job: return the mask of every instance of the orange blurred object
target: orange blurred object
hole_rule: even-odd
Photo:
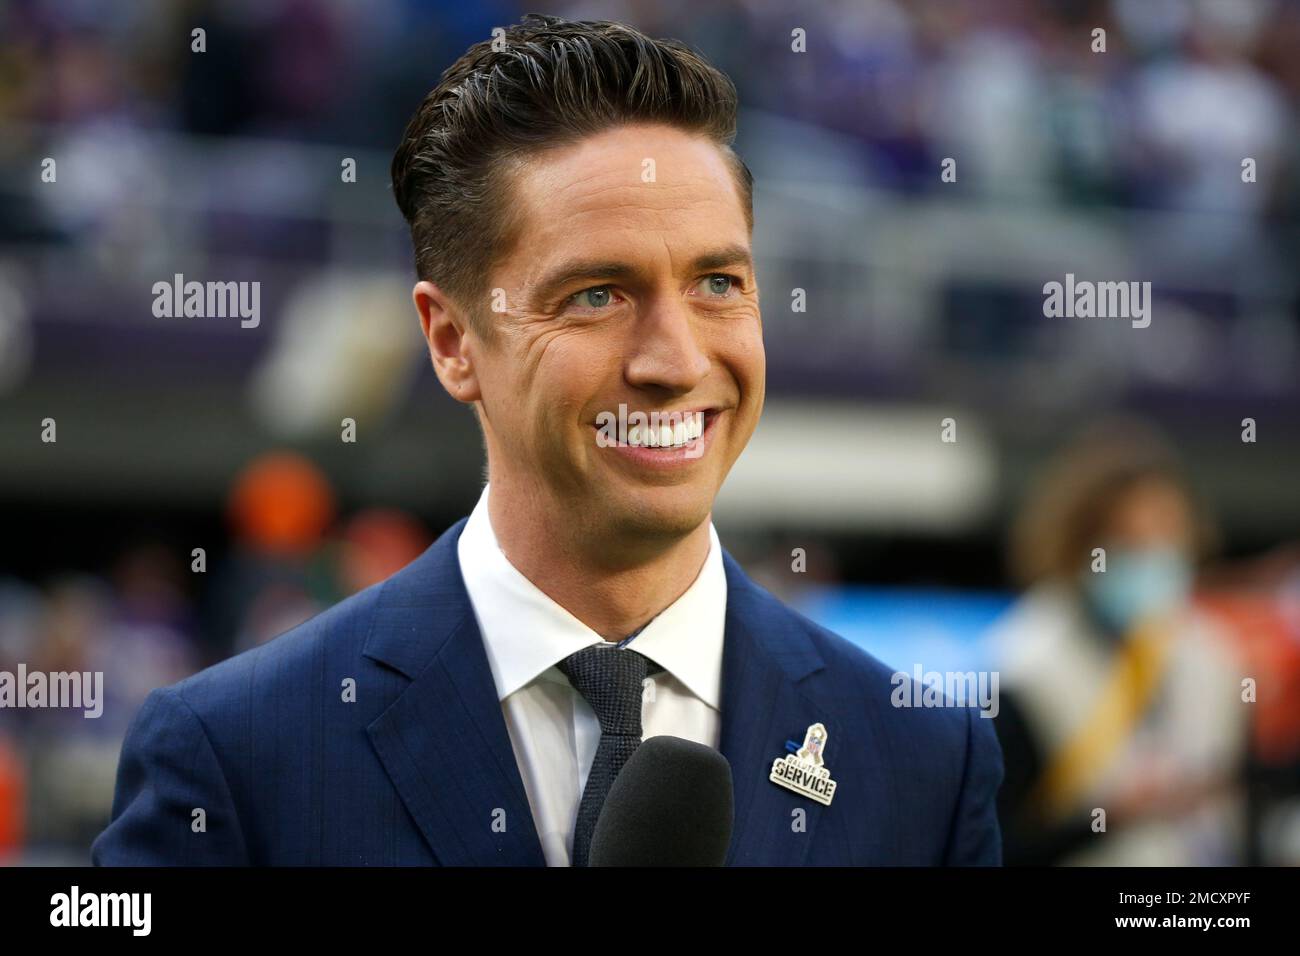
[[[341,535],[340,576],[344,589],[351,593],[362,589],[389,577],[418,557],[430,544],[430,535],[419,520],[401,511],[385,509],[368,509],[357,514],[348,522]]]
[[[331,486],[321,470],[306,457],[290,452],[275,452],[255,458],[236,478],[229,498],[229,512],[237,536],[242,542],[258,551],[280,556],[302,556],[317,548],[336,514],[336,500]]]

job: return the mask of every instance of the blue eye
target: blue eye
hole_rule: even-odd
[[[591,308],[600,309],[610,304],[612,300],[612,290],[610,286],[597,286],[577,292],[571,300],[580,305],[584,304]]]
[[[701,282],[707,283],[707,291],[712,295],[725,296],[740,282],[737,277],[725,274],[714,274],[706,277]]]

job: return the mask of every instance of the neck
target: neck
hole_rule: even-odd
[[[619,641],[640,628],[673,603],[691,586],[703,567],[711,546],[708,519],[683,536],[628,542],[616,549],[609,546],[613,535],[594,533],[590,526],[550,507],[539,507],[541,490],[514,487],[493,477],[490,484],[488,511],[497,543],[513,567],[550,598],[607,641]]]

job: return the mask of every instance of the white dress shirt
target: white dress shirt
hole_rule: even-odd
[[[572,653],[604,640],[519,573],[502,552],[490,522],[487,485],[458,540],[458,560],[483,641],[534,821],[548,867],[570,865],[574,829],[580,800],[600,737],[599,721],[587,703],[555,665]],[[710,522],[710,550],[701,571],[687,590],[648,624],[628,644],[666,671],[647,679],[642,708],[642,738],[669,734],[717,748],[719,744],[722,657],[727,589],[719,539]]]

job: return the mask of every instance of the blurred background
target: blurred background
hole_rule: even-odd
[[[1300,256],[1300,3],[1283,0],[824,0],[818,3],[614,1],[546,6],[567,18],[613,19],[694,45],[736,81],[744,108],[737,146],[756,176],[756,244],[768,357],[768,411],[714,513],[724,544],[763,584],[898,670],[999,672],[1007,863],[1300,864]],[[0,669],[103,671],[105,712],[0,709],[0,861],[80,864],[108,818],[120,738],[148,691],[264,640],[404,565],[473,506],[482,484],[482,452],[472,415],[444,395],[431,372],[411,304],[410,244],[389,190],[388,163],[408,117],[454,57],[535,6],[417,0],[0,1]],[[1043,317],[1043,283],[1078,278],[1152,282],[1152,323]],[[187,279],[261,282],[261,320],[155,317],[153,283]],[[356,442],[340,441],[342,418],[356,420]],[[1094,547],[1105,547],[1110,568],[1094,574]],[[193,29],[205,30],[206,52],[190,52]],[[791,51],[794,29],[806,30],[806,53]],[[955,183],[939,177],[947,157],[957,159]],[[1088,809],[1108,809],[1103,836]]]

